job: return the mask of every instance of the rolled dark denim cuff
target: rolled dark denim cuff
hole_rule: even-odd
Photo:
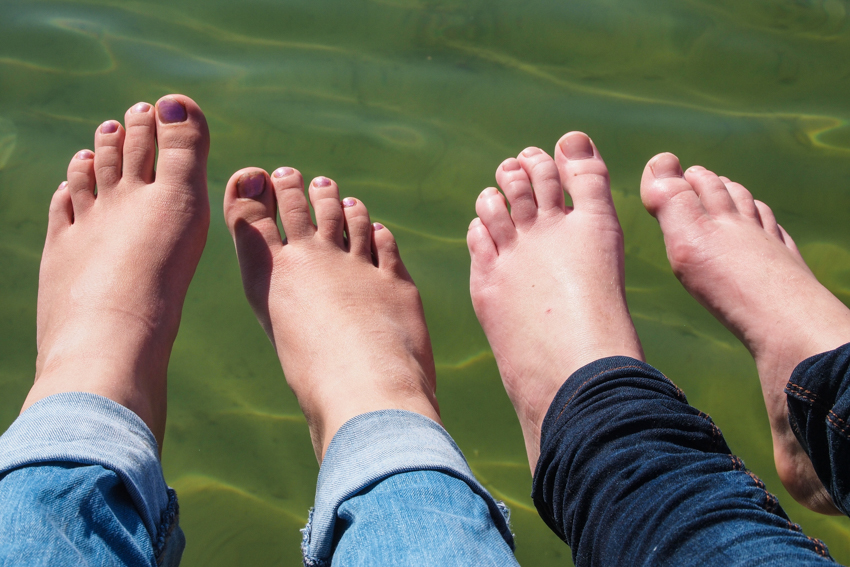
[[[460,450],[443,427],[432,420],[416,413],[400,410],[381,410],[360,415],[346,422],[335,435],[329,446],[321,466],[317,485],[315,505],[311,511],[307,526],[303,529],[302,552],[306,566],[330,565],[334,542],[334,529],[338,509],[343,502],[384,479],[397,474],[415,471],[438,471],[464,481],[488,506],[493,520],[501,535],[513,551],[514,541],[509,525],[509,512],[503,503],[497,502],[475,478]]]
[[[175,492],[166,485],[159,459],[156,440],[146,424],[133,411],[107,398],[89,393],[71,392],[52,395],[37,402],[24,411],[0,438],[0,477],[15,469],[46,463],[76,463],[86,465],[98,465],[115,472],[123,483],[151,538],[155,552],[158,556],[176,525],[177,501]],[[177,537],[182,541],[181,531]]]
[[[850,428],[850,344],[845,344],[837,349],[810,357],[796,367],[785,389],[788,404],[790,425],[800,443],[808,453],[818,477],[827,489],[837,507],[846,515],[850,515]]]

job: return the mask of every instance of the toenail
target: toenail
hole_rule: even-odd
[[[515,171],[521,169],[519,162],[514,159],[510,159],[503,162],[502,167],[503,171]]]
[[[569,159],[578,160],[592,158],[594,155],[592,144],[590,140],[586,135],[580,134],[576,134],[565,137],[560,143],[559,146],[564,155]]]
[[[343,207],[352,207],[356,205],[357,203],[356,199],[348,197],[344,199],[343,198],[342,203]]]
[[[331,185],[331,181],[328,177],[321,176],[316,178],[313,181],[313,185],[317,187],[326,187]]]
[[[150,104],[144,102],[140,102],[135,105],[131,108],[131,113],[143,113],[148,112],[151,108]]]
[[[658,179],[677,177],[683,177],[682,169],[677,158],[674,157],[669,154],[662,154],[651,161],[649,165],[652,171],[654,176]]]
[[[537,154],[542,152],[543,151],[538,148],[534,147],[530,147],[522,151],[522,155],[527,156],[525,157],[530,157]]]
[[[76,159],[84,160],[93,159],[94,155],[93,151],[87,150],[80,150],[75,156]]]
[[[66,188],[68,186],[68,182],[66,181],[64,181],[59,185],[58,190],[62,190]]]
[[[237,189],[240,197],[252,199],[258,198],[263,192],[265,184],[265,174],[253,172],[243,174],[237,182]]]
[[[381,223],[375,222],[373,224],[373,229],[376,231],[386,228]]]
[[[100,128],[100,132],[104,134],[108,134],[116,132],[118,128],[118,123],[112,120],[108,120],[101,124]]]
[[[280,167],[273,172],[273,176],[277,178],[281,178],[290,175],[294,172],[294,169],[289,167]]]
[[[185,121],[188,115],[186,109],[179,101],[169,98],[164,98],[157,103],[158,113],[161,122],[166,123],[176,123]]]

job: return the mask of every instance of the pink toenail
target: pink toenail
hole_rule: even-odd
[[[539,148],[531,147],[522,151],[522,155],[527,156],[525,157],[530,157],[537,154],[543,152]]]
[[[652,171],[654,176],[658,179],[677,177],[682,177],[683,175],[678,159],[670,154],[662,154],[650,161],[649,166]]]
[[[94,155],[93,151],[87,150],[80,150],[75,156],[76,159],[84,160],[93,159]]]
[[[108,120],[103,123],[100,127],[100,132],[104,134],[108,134],[116,132],[118,128],[118,123],[112,120]]]
[[[356,205],[357,203],[356,199],[348,197],[342,200],[342,205],[345,207],[352,207]]]
[[[510,159],[503,162],[502,167],[503,171],[515,171],[521,169],[519,162],[514,159]]]
[[[373,229],[376,231],[381,230],[385,228],[381,223],[376,222],[374,223],[373,224]]]
[[[68,182],[66,181],[64,181],[59,185],[58,190],[62,190],[68,187]]]
[[[150,104],[144,102],[140,102],[135,105],[131,108],[131,113],[143,113],[148,112],[151,108]]]
[[[252,199],[258,198],[263,192],[265,184],[265,174],[253,172],[243,174],[237,182],[237,189],[240,197]]]
[[[565,137],[560,143],[559,146],[564,155],[569,159],[576,160],[588,159],[594,156],[593,148],[589,138],[585,135],[581,134],[576,134]]]
[[[331,181],[330,179],[323,176],[320,176],[313,180],[313,185],[317,187],[326,187],[331,185]]]
[[[157,106],[158,110],[158,114],[160,121],[167,124],[170,123],[177,123],[185,121],[188,116],[186,108],[177,100],[169,98],[164,98],[158,102]]]
[[[279,167],[273,173],[274,178],[281,178],[290,175],[294,172],[294,169],[289,167]]]

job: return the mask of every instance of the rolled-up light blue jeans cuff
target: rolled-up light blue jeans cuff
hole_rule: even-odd
[[[157,534],[167,515],[176,512],[176,498],[165,482],[158,454],[158,445],[147,425],[132,411],[107,398],[89,393],[73,392],[52,395],[37,402],[23,412],[0,438],[0,476],[19,468],[50,462],[70,462],[88,465],[98,465],[115,472],[122,481],[147,529],[156,548],[162,534]]]
[[[335,435],[328,448],[319,473],[314,507],[311,511],[307,526],[303,529],[302,551],[306,564],[319,564],[331,556],[333,550],[334,526],[339,506],[348,499],[374,484],[390,476],[407,472],[429,470],[441,472],[464,481],[487,504],[494,522],[503,537],[513,551],[514,542],[509,523],[509,509],[501,502],[497,502],[475,478],[461,451],[444,428],[432,420],[417,413],[400,410],[383,410],[359,415],[346,422]]]

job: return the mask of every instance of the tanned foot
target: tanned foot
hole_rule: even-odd
[[[103,123],[95,132],[95,149],[79,151],[69,164],[67,178],[57,189],[50,205],[47,236],[40,269],[37,318],[37,356],[35,382],[22,409],[52,394],[75,391],[99,394],[126,406],[144,420],[162,447],[166,414],[166,374],[171,349],[178,330],[183,301],[206,241],[209,218],[206,173],[209,136],[205,119],[198,105],[183,95],[169,95],[155,105],[140,103],[127,110],[124,128],[114,119]]]
[[[476,203],[477,218],[471,223],[467,238],[471,256],[471,294],[475,311],[490,343],[506,389],[520,420],[532,472],[539,457],[541,424],[556,393],[571,374],[583,366],[604,357],[622,355],[643,360],[643,352],[628,311],[625,294],[623,237],[611,196],[607,168],[594,144],[584,133],[574,132],[564,135],[557,145],[554,159],[538,148],[527,148],[518,157],[505,160],[496,171],[496,179],[510,205],[510,213],[503,195],[493,187],[483,190]],[[565,206],[564,190],[571,196],[573,207]]]
[[[439,422],[433,355],[419,293],[402,262],[392,233],[378,223],[372,224],[364,204],[353,198],[340,199],[337,184],[324,176],[312,180],[308,195],[317,220],[313,224],[300,172],[284,166],[270,175],[254,167],[235,172],[226,188],[224,206],[226,222],[233,236],[247,298],[278,354],[286,378],[306,416],[317,458],[321,461],[334,434],[346,421],[360,414],[387,408],[414,411]],[[275,220],[279,210],[286,239],[282,238]]]
[[[796,500],[810,509],[827,514],[837,513],[827,492],[817,477],[809,458],[791,430],[784,387],[796,365],[810,356],[830,350],[850,341],[850,310],[819,283],[807,266],[789,235],[777,223],[770,207],[754,199],[744,187],[699,166],[690,167],[684,174],[675,155],[664,153],[651,159],[643,174],[641,192],[645,207],[660,223],[672,269],[687,290],[742,341],[755,358],[772,432],[776,468],[785,487]]]

